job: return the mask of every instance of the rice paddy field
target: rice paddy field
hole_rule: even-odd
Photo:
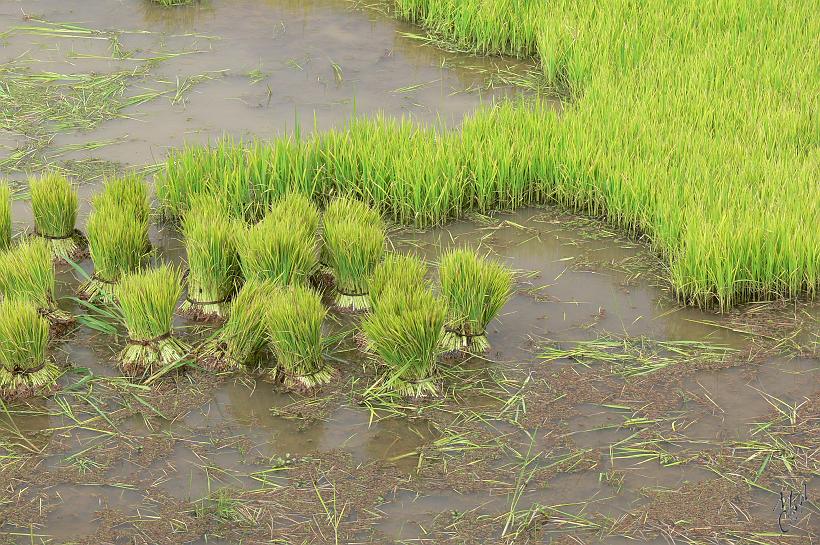
[[[820,97],[817,90],[820,24],[816,2],[717,0],[704,3],[643,1],[389,0],[369,3],[344,0],[5,0],[0,12],[0,545],[13,544],[688,544],[808,545],[820,542],[820,309],[816,301],[820,264]]]

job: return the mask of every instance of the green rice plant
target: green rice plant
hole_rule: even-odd
[[[189,273],[187,277],[188,293],[180,308],[180,313],[199,320],[220,320],[224,318],[228,302],[235,292],[240,278],[239,257],[237,248],[236,223],[229,218],[223,203],[213,196],[202,195],[192,201],[192,206],[183,219],[182,228],[188,260]]]
[[[11,189],[7,182],[0,180],[0,252],[4,251],[11,246],[12,223],[11,204]]]
[[[437,362],[441,351],[445,313],[444,303],[426,289],[403,290],[399,289],[389,289],[381,294],[378,306],[363,321],[362,325],[370,349],[388,371],[382,381],[382,387],[403,396],[420,397],[437,394],[439,389],[436,383]]]
[[[358,222],[353,220],[325,224],[324,241],[327,258],[335,280],[335,305],[338,309],[352,312],[366,310],[370,307],[369,283],[376,267],[383,257],[385,245],[385,234],[383,229]]]
[[[377,210],[368,206],[365,202],[351,197],[341,196],[331,201],[328,204],[322,216],[322,236],[323,243],[320,252],[320,266],[330,268],[330,263],[324,238],[324,233],[328,225],[332,225],[353,219],[363,225],[370,225],[379,229],[384,230],[384,222]]]
[[[130,174],[122,176],[104,179],[103,191],[91,200],[95,207],[103,206],[103,201],[109,201],[133,214],[136,219],[147,225],[150,221],[151,210],[149,186],[145,180],[136,174]],[[146,229],[146,253],[150,248],[150,241]]]
[[[311,288],[297,285],[282,289],[281,293],[271,299],[267,313],[268,335],[286,386],[293,389],[305,391],[330,382],[335,373],[333,368],[326,364],[323,360],[325,345],[322,334],[322,325],[327,313],[321,302],[321,296]]]
[[[376,311],[381,296],[391,290],[407,292],[418,289],[429,289],[429,283],[426,279],[428,269],[425,263],[414,255],[390,253],[376,267],[369,282],[369,295],[371,311]]]
[[[86,227],[89,244],[89,251],[95,267],[94,274],[79,289],[79,296],[89,301],[109,303],[114,302],[116,284],[123,275],[138,270],[146,256],[146,242],[148,238],[148,220],[146,215],[137,214],[130,208],[122,205],[110,198],[94,198],[92,201],[93,209],[88,218]]]
[[[241,270],[245,279],[270,280],[281,286],[306,282],[317,268],[317,259],[315,238],[310,236],[302,229],[295,227],[297,219],[293,217],[268,214],[262,221],[250,227],[243,233],[239,249]]]
[[[267,334],[267,310],[272,296],[278,294],[279,287],[271,280],[247,280],[229,304],[228,316],[219,331],[196,351],[197,362],[206,368],[220,370],[239,370],[258,364],[268,343]]]
[[[175,310],[182,291],[182,272],[177,268],[165,264],[156,268],[131,272],[122,276],[116,289],[119,307],[128,332],[127,346],[120,352],[119,359],[121,368],[129,376],[145,378],[166,367],[179,362],[189,353],[189,346],[173,336],[173,319]]]
[[[289,191],[277,199],[273,204],[267,214],[277,218],[290,222],[291,228],[297,228],[303,230],[306,237],[315,238],[318,230],[319,222],[319,210],[309,196],[299,192]]]
[[[58,308],[56,304],[55,295],[56,278],[53,263],[53,257],[48,243],[44,239],[35,238],[25,240],[15,247],[0,254],[0,295],[9,300],[22,300],[31,302],[50,323],[57,334],[74,321],[71,314]]]
[[[448,316],[444,342],[445,349],[452,353],[482,354],[490,348],[485,331],[488,323],[495,318],[512,295],[512,273],[501,265],[481,257],[475,251],[460,249],[447,252],[441,259],[439,274],[441,294],[447,304]]]
[[[49,324],[40,314],[35,306],[28,301],[5,299],[0,304],[0,398],[6,400],[23,398],[35,395],[44,395],[50,393],[56,386],[56,381],[60,374],[60,370],[50,359],[47,352],[49,337]]]
[[[49,242],[55,260],[64,262],[71,261],[77,262],[87,255],[87,242],[82,234],[75,227],[78,210],[78,196],[76,188],[62,175],[54,172],[50,172],[30,180],[30,190],[35,226],[35,234]]]

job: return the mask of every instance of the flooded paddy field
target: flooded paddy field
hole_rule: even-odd
[[[367,395],[379,371],[352,336],[360,317],[332,312],[328,328],[340,338],[327,357],[339,376],[311,395],[292,393],[254,373],[215,373],[193,367],[145,384],[121,377],[115,359],[126,338],[100,332],[96,316],[74,299],[81,275],[68,265],[58,268],[59,306],[83,317],[77,329],[53,343],[52,351],[63,370],[59,391],[49,398],[2,404],[0,415],[0,543],[177,544],[420,543],[816,543],[819,537],[816,493],[820,488],[820,370],[818,304],[799,300],[750,303],[723,314],[679,306],[670,290],[663,264],[643,242],[627,239],[604,224],[549,206],[477,215],[423,231],[393,226],[388,237],[393,249],[414,252],[433,266],[447,249],[468,245],[497,259],[515,272],[514,296],[487,330],[492,349],[483,357],[442,364],[442,395],[419,400]],[[406,115],[454,126],[483,102],[523,92],[501,81],[529,70],[527,64],[444,53],[401,34],[416,31],[375,12],[354,10],[348,2],[213,1],[166,11],[148,2],[55,2],[6,2],[0,8],[4,44],[0,174],[17,182],[46,165],[59,165],[80,182],[80,227],[104,175],[135,167],[150,176],[170,148],[229,135],[265,138],[292,129],[297,118],[305,131],[333,127],[356,115]],[[175,228],[155,222],[150,232],[157,262],[182,263],[186,250]],[[32,228],[31,209],[23,191],[13,207],[15,235]],[[210,334],[209,328],[178,317],[179,335],[194,342]],[[780,492],[809,492],[799,511],[785,511]]]

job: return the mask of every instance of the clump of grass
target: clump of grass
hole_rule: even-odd
[[[0,302],[0,398],[7,400],[22,398],[50,393],[56,386],[56,380],[61,372],[48,357],[47,350],[49,339],[49,325],[32,303],[27,301],[6,299]]]
[[[327,258],[335,280],[335,304],[337,308],[351,312],[366,310],[370,307],[369,288],[369,281],[384,254],[385,232],[381,229],[354,221],[346,221],[325,225],[324,240]]]
[[[166,265],[156,268],[128,273],[121,278],[116,290],[121,313],[127,328],[129,338],[126,346],[119,355],[120,364],[123,371],[130,376],[145,378],[165,367],[178,363],[189,351],[188,345],[173,336],[173,318],[177,303],[182,293],[182,274],[178,268]]]
[[[447,304],[448,312],[448,321],[444,338],[444,347],[452,353],[461,353],[483,354],[489,347],[486,332],[487,324],[495,318],[512,295],[512,274],[501,265],[483,258],[473,251],[464,249],[450,251],[442,257],[439,270],[441,292]]]
[[[79,295],[90,301],[114,302],[115,287],[122,275],[137,270],[145,258],[148,233],[148,220],[146,215],[137,214],[130,207],[121,205],[113,199],[101,195],[92,200],[93,208],[87,220],[87,230],[90,254],[94,263],[95,270],[93,276],[79,288]]]
[[[312,238],[316,236],[318,230],[320,214],[318,209],[310,198],[301,192],[289,191],[276,200],[272,206],[268,214],[276,218],[282,218],[292,222],[291,227],[304,230],[305,236]]]
[[[298,390],[308,390],[329,382],[333,378],[334,370],[322,360],[325,344],[322,334],[322,325],[327,313],[321,302],[321,296],[310,288],[298,285],[285,289],[271,300],[267,313],[269,338],[286,386]]]
[[[388,371],[382,381],[382,388],[393,391],[403,396],[420,397],[438,394],[438,388],[435,377],[438,358],[440,354],[445,316],[445,305],[427,289],[389,289],[381,293],[378,304],[374,311],[365,318],[362,325],[370,348]]]
[[[104,180],[103,191],[94,198],[93,204],[102,206],[104,201],[108,201],[128,211],[139,221],[148,224],[150,220],[151,209],[150,200],[150,190],[146,181],[134,173],[120,177],[108,178]],[[150,250],[150,242],[146,229],[146,251]]]
[[[0,293],[5,299],[30,301],[48,321],[58,334],[73,321],[73,317],[68,313],[58,308],[55,299],[56,280],[51,251],[47,242],[41,239],[26,239],[17,246],[0,254]]]
[[[297,219],[290,215],[278,217],[268,213],[263,220],[247,229],[239,246],[240,264],[244,279],[270,280],[281,286],[306,282],[316,269],[317,262],[315,238],[308,235],[305,230],[298,227]]]
[[[30,190],[35,226],[35,234],[48,241],[55,259],[63,262],[78,261],[87,255],[87,242],[81,232],[75,227],[78,210],[78,196],[76,188],[61,174],[51,172],[30,180]]]
[[[377,210],[370,207],[362,201],[346,196],[341,196],[331,201],[327,206],[322,217],[323,242],[327,227],[356,218],[359,223],[372,226],[384,230],[384,223]],[[320,265],[327,270],[325,272],[331,274],[327,245],[323,243],[320,253]]]
[[[0,252],[8,249],[11,245],[12,224],[11,207],[11,189],[7,182],[0,180]]]
[[[199,320],[219,320],[224,318],[228,301],[235,291],[238,283],[240,274],[236,235],[236,222],[229,218],[222,202],[212,196],[200,196],[193,200],[192,206],[183,219],[182,227],[188,259],[189,274],[187,278],[188,293],[180,308],[180,313]]]
[[[390,253],[384,259],[375,269],[369,283],[369,295],[371,310],[375,310],[382,295],[391,290],[399,290],[407,292],[423,287],[430,287],[425,279],[428,270],[426,264],[414,255]]]
[[[196,352],[197,361],[204,367],[218,370],[236,370],[250,367],[257,364],[267,345],[267,310],[270,298],[277,293],[278,287],[273,281],[252,279],[245,282],[235,297],[231,300],[228,311],[228,316],[220,330]]]

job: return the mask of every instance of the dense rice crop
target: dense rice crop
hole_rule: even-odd
[[[39,238],[25,240],[15,247],[0,254],[0,294],[4,299],[28,301],[59,331],[73,321],[73,317],[68,313],[58,308],[55,299],[56,280],[51,251],[47,242]]]
[[[116,290],[121,313],[127,328],[129,338],[126,346],[119,355],[120,365],[125,373],[132,376],[145,378],[166,366],[170,366],[179,362],[188,354],[189,346],[173,336],[173,318],[177,303],[182,293],[182,275],[180,270],[172,266],[164,265],[156,268],[128,273],[121,278]]]
[[[306,282],[317,268],[317,261],[315,237],[311,236],[298,226],[298,218],[277,216],[268,213],[262,221],[248,228],[242,236],[242,242],[239,246],[240,262],[242,273],[245,279],[270,280],[282,286],[302,282]]]
[[[54,385],[60,371],[48,357],[47,350],[49,335],[49,324],[40,314],[35,306],[28,301],[7,299],[0,302],[0,399],[13,399],[48,393]]]
[[[437,361],[440,354],[445,316],[444,304],[427,289],[397,290],[383,292],[374,311],[366,317],[362,324],[370,348],[387,371],[380,385],[384,389],[393,391],[403,396],[418,397],[438,393],[435,377]]]
[[[277,218],[278,221],[288,223],[291,229],[301,229],[307,238],[313,238],[317,235],[320,217],[318,209],[309,196],[299,192],[289,191],[278,198],[272,205],[267,215]]]
[[[188,293],[180,309],[182,313],[200,320],[217,319],[224,317],[228,301],[235,291],[240,275],[236,233],[237,229],[236,221],[229,218],[222,202],[211,196],[203,195],[194,200],[192,207],[185,215],[182,225],[188,261],[189,273],[187,277]]]
[[[486,332],[487,324],[495,318],[511,296],[512,274],[500,264],[482,258],[472,250],[461,249],[448,252],[442,257],[439,269],[439,277],[442,296],[447,303],[448,315],[444,339],[445,349],[452,352],[483,354],[489,347]]]
[[[59,261],[78,261],[85,255],[87,248],[87,243],[82,235],[75,227],[78,210],[78,197],[76,188],[63,176],[57,173],[51,172],[30,180],[30,192],[35,225],[35,234],[48,241],[55,258]]]
[[[384,253],[385,241],[385,234],[383,229],[359,222],[354,220],[324,224],[324,246],[329,265],[335,280],[335,304],[337,308],[350,311],[366,310],[370,307],[369,282]]]
[[[820,279],[820,202],[817,198],[820,95],[805,91],[816,87],[816,59],[820,54],[820,19],[811,3],[746,0],[724,0],[696,10],[687,2],[617,0],[604,3],[563,0],[544,2],[460,0],[395,0],[396,15],[420,24],[460,49],[537,58],[547,82],[564,93],[568,101],[561,116],[543,101],[507,102],[466,118],[460,132],[381,118],[351,121],[347,127],[318,135],[306,141],[285,139],[291,153],[307,170],[303,177],[318,195],[343,194],[362,199],[398,222],[423,225],[440,222],[474,208],[485,210],[551,201],[605,219],[631,234],[645,237],[669,263],[669,278],[681,301],[727,308],[742,300],[815,293]],[[299,177],[291,172],[275,178],[278,185],[296,185]],[[169,161],[169,171],[181,179],[178,156]],[[228,180],[236,171],[213,171],[212,175]],[[247,152],[235,154],[246,170]],[[183,153],[213,153],[205,148]]]
[[[282,372],[284,384],[288,387],[299,390],[308,390],[329,382],[334,374],[333,368],[326,364],[323,359],[325,344],[322,334],[322,325],[327,313],[321,302],[321,296],[311,288],[296,285],[282,290],[271,299],[267,313],[269,338],[276,357],[278,368]]]
[[[0,180],[0,252],[9,248],[11,244],[12,221],[11,212],[11,187],[4,181]]]
[[[140,222],[149,223],[151,211],[149,186],[143,179],[133,173],[125,176],[105,179],[102,192],[94,197],[93,203],[97,206],[104,206],[103,201],[108,201],[128,211]],[[151,247],[146,230],[146,251]]]
[[[197,361],[205,367],[212,369],[239,369],[252,366],[258,363],[267,343],[267,311],[271,297],[277,293],[278,286],[270,280],[263,281],[252,279],[246,281],[235,297],[230,303],[228,316],[224,324],[213,338],[206,341],[196,354]]]
[[[138,214],[131,208],[123,205],[103,195],[96,196],[92,201],[93,209],[88,218],[86,226],[90,252],[95,268],[93,276],[79,288],[79,294],[90,301],[113,302],[115,291],[114,287],[123,274],[138,270],[146,254],[146,242],[148,238],[148,216]]]
[[[379,301],[383,294],[391,290],[400,290],[406,292],[418,289],[429,289],[429,283],[425,278],[427,274],[427,267],[418,257],[408,254],[400,254],[390,253],[375,269],[369,283],[369,294],[371,309],[376,309]]]

